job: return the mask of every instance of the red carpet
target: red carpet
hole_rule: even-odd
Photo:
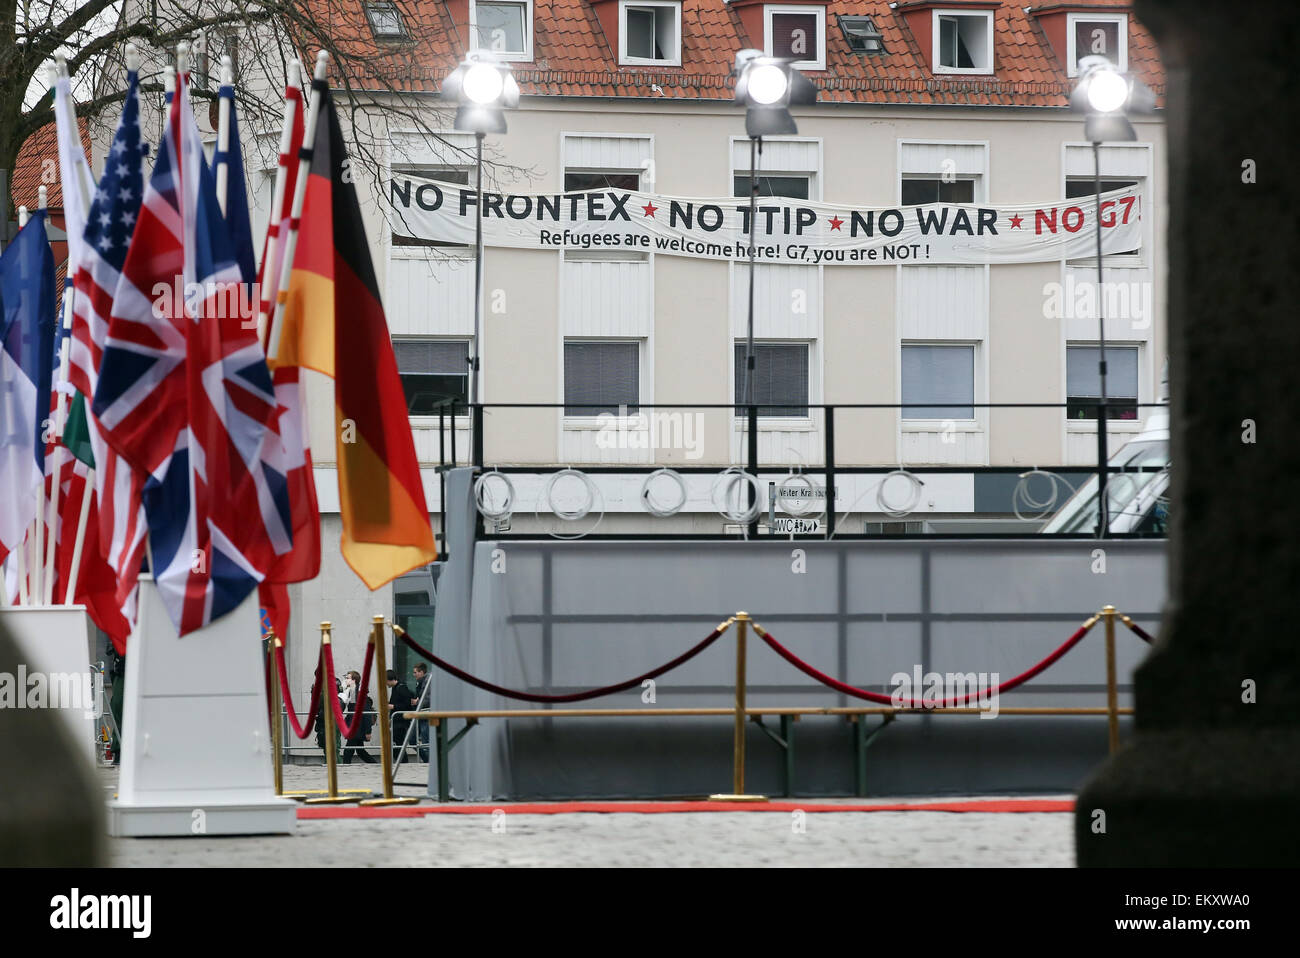
[[[815,801],[797,802],[786,800],[751,803],[737,803],[713,801],[605,801],[528,803],[417,805],[379,807],[302,806],[298,810],[298,818],[303,819],[409,818],[433,814],[488,815],[499,809],[509,814],[633,813],[645,814],[696,812],[792,812],[797,810],[809,813],[911,811],[962,813],[977,812],[982,813],[1073,812],[1073,800],[1037,799],[1003,799],[879,804],[833,804]]]

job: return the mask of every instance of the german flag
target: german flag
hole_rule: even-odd
[[[402,574],[433,561],[437,555],[401,385],[338,118],[328,88],[321,82],[316,88],[321,100],[302,215],[280,334],[268,362],[273,367],[298,364],[331,376],[335,384],[337,460],[343,531],[340,545],[345,560],[370,589],[376,589]]]

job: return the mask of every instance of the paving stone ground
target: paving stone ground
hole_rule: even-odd
[[[790,813],[512,814],[510,803],[495,803],[506,815],[430,815],[407,819],[300,820],[294,836],[238,838],[111,839],[112,864],[119,866],[215,866],[219,867],[596,866],[641,867],[738,866],[806,866],[958,867],[992,865],[1015,867],[1073,867],[1072,815],[1063,813],[970,813],[892,812],[808,814],[799,832]],[[285,789],[324,788],[325,769],[318,766],[286,766]],[[379,787],[379,766],[340,766],[340,788]],[[419,764],[399,769],[398,782],[426,782],[427,767]],[[425,796],[424,784],[396,787],[396,794]],[[101,771],[106,790],[116,787],[116,769]]]

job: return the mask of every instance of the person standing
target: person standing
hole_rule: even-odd
[[[410,725],[410,720],[395,713],[415,709],[416,696],[405,683],[399,680],[396,671],[388,670],[386,683],[389,690],[388,700],[390,712],[393,716],[392,723],[393,733],[393,762],[399,761]]]
[[[324,737],[325,723],[324,710],[330,707],[329,699],[322,695],[315,723],[315,740],[317,745],[322,751],[323,756],[325,752],[325,741]],[[343,690],[340,682],[336,677],[335,682],[335,694],[339,696],[341,702],[343,698]],[[340,746],[339,731],[335,722],[335,754],[338,754]]]
[[[417,685],[414,695],[416,703],[415,707],[419,709],[426,709],[430,707],[428,683],[429,679],[428,666],[422,662],[417,662],[414,666],[414,676],[417,681]],[[429,759],[429,727],[427,721],[417,721],[417,727],[418,753],[420,761],[427,763]]]
[[[376,763],[376,758],[365,751],[364,744],[369,740],[374,719],[372,700],[368,695],[363,704],[363,715],[355,735],[348,739],[343,750],[342,764],[350,764],[354,753],[365,763]],[[344,680],[344,687],[342,697],[344,719],[350,722],[359,694],[360,674],[354,670],[347,673]]]

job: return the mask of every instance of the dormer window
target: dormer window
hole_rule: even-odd
[[[533,57],[533,0],[470,0],[470,34],[474,49],[484,49],[494,52],[501,60],[514,61],[531,61]]]
[[[838,22],[851,50],[856,53],[884,53],[882,34],[869,16],[853,16],[837,15]]]
[[[770,56],[794,59],[794,67],[805,70],[825,70],[825,8],[821,6],[768,5],[764,7],[766,52]]]
[[[1078,63],[1081,58],[1092,55],[1103,55],[1121,71],[1127,71],[1127,14],[1087,13],[1070,13],[1067,17],[1067,72],[1070,77],[1078,76]]]
[[[679,0],[620,0],[619,60],[620,64],[675,66],[681,65],[681,45],[680,36],[681,6]]]
[[[993,70],[993,11],[970,11],[934,10],[933,15],[933,67],[935,73],[991,74]]]
[[[406,36],[404,26],[398,9],[391,3],[374,3],[365,5],[365,12],[375,38],[381,40],[395,40],[402,39]]]

